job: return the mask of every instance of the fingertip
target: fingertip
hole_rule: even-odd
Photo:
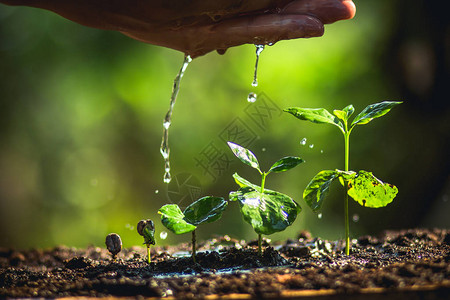
[[[343,3],[344,6],[346,7],[348,15],[346,19],[351,19],[355,16],[356,12],[356,7],[352,0],[344,0]]]

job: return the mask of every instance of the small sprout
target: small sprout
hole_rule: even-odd
[[[211,223],[221,218],[223,212],[228,204],[222,197],[207,196],[202,198],[201,198],[191,204],[182,212],[178,205],[174,204],[169,204],[162,206],[158,212],[161,216],[161,221],[164,226],[175,234],[180,234],[192,232],[192,257],[195,264],[196,260],[196,233],[195,231],[198,225],[205,223]]]
[[[111,233],[106,236],[106,238],[105,243],[108,250],[111,254],[113,259],[115,260],[116,259],[116,255],[121,251],[122,247],[122,243],[121,239],[119,235],[115,233]]]
[[[344,171],[336,170],[325,170],[318,173],[311,181],[306,188],[303,194],[303,198],[313,211],[318,211],[321,207],[324,199],[328,193],[331,184],[335,179],[339,180],[346,190],[346,194],[344,203],[345,211],[345,226],[346,246],[345,251],[348,256],[350,249],[348,199],[348,195],[364,207],[383,207],[390,203],[394,198],[398,191],[396,187],[390,184],[383,182],[377,178],[370,172],[362,170],[358,172],[349,171],[349,161],[350,135],[353,129],[357,126],[366,124],[370,122],[374,119],[385,115],[394,107],[403,102],[384,101],[382,102],[369,105],[350,122],[349,119],[355,110],[353,105],[349,105],[341,110],[334,110],[332,115],[328,110],[321,108],[307,108],[291,107],[283,110],[299,119],[321,124],[330,124],[338,127],[344,136],[344,155],[345,167]]]
[[[228,145],[238,159],[255,169],[262,175],[261,186],[254,185],[236,173],[233,176],[240,189],[230,193],[230,201],[238,201],[242,215],[245,221],[250,224],[258,235],[258,253],[262,256],[262,234],[268,235],[277,232],[282,231],[292,224],[302,209],[293,199],[288,196],[278,192],[269,190],[264,188],[266,176],[271,173],[277,173],[286,171],[295,167],[299,164],[305,161],[298,157],[284,157],[273,164],[267,172],[261,171],[257,158],[251,151],[235,143],[228,142]]]
[[[137,230],[139,234],[140,235],[144,237],[144,242],[147,246],[148,262],[149,264],[151,261],[150,245],[155,245],[155,239],[154,235],[155,233],[155,229],[153,221],[149,219],[145,220],[141,220],[137,225]]]

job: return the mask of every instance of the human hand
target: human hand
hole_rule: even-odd
[[[118,31],[137,40],[182,51],[194,58],[215,50],[223,54],[227,48],[248,43],[255,44],[266,44],[289,39],[315,37],[323,35],[324,25],[340,20],[353,18],[356,8],[351,0],[216,0],[212,1],[198,0],[85,0],[71,1],[49,0],[0,0],[0,2],[13,5],[24,5],[42,8],[53,11],[68,19],[87,26],[103,29]]]

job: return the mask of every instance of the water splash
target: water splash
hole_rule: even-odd
[[[266,45],[255,45],[256,49],[256,59],[254,72],[254,76],[252,84],[253,88],[254,87],[258,86],[257,74],[259,59],[261,52],[264,50],[265,46]]]
[[[159,192],[159,190],[155,190],[155,194],[158,194]]]
[[[311,148],[314,148],[314,144],[310,144],[309,147],[309,148],[313,149]]]
[[[306,145],[307,139],[305,138],[303,138],[300,142],[301,145]]]
[[[322,213],[320,213],[317,215],[319,219],[322,219],[323,216]]]
[[[170,168],[170,159],[169,136],[169,128],[171,124],[172,118],[173,109],[176,101],[180,86],[181,80],[187,67],[192,60],[192,59],[189,55],[185,55],[183,63],[181,68],[174,80],[170,102],[170,106],[165,116],[163,124],[163,135],[160,150],[160,152],[164,159],[164,167],[165,171],[163,179],[163,183],[170,183],[171,179]]]
[[[251,92],[248,94],[247,101],[251,103],[252,103],[256,102],[257,98],[257,94],[253,92]]]

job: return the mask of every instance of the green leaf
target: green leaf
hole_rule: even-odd
[[[236,183],[241,187],[250,187],[256,190],[259,188],[260,190],[260,187],[250,182],[239,175],[237,174],[239,173],[234,173],[233,175],[233,179],[234,177]]]
[[[355,109],[353,106],[354,105],[349,104],[351,105],[349,105],[342,109],[342,112],[343,110],[346,114],[347,118],[347,121],[349,117],[354,113]]]
[[[333,113],[335,116],[343,122],[346,122],[347,120],[347,115],[345,111],[339,110],[334,110]]]
[[[223,212],[227,206],[228,203],[221,197],[217,197],[207,196],[197,200],[186,208],[183,213],[184,215],[184,219],[189,223],[197,226],[203,223],[209,223],[213,222],[217,220],[221,217]]]
[[[259,192],[260,188],[256,190],[250,187],[244,187],[235,192],[230,193],[230,200],[239,202],[242,215],[245,221],[252,226],[256,233],[268,235],[277,232],[282,231],[292,224],[296,220],[297,214],[301,212],[301,207],[287,195],[272,191]]]
[[[269,169],[268,173],[273,172],[275,173],[282,172],[286,171],[295,167],[299,164],[304,162],[304,160],[298,157],[289,156],[281,159],[274,163],[270,169]]]
[[[342,130],[344,130],[343,126],[339,120],[325,109],[323,108],[308,108],[291,107],[283,110],[289,113],[301,120],[305,120],[310,121],[316,123],[322,124],[326,123],[334,125],[338,127]]]
[[[242,188],[246,188],[247,187],[260,191],[261,189],[261,187],[255,184],[254,184],[243,178],[236,173],[233,174],[233,178],[234,178],[236,183]],[[264,193],[271,194],[278,193],[274,191],[269,189],[264,188]],[[235,201],[231,199],[231,197],[230,196],[230,201]],[[233,192],[230,193],[230,194],[231,195]]]
[[[354,110],[354,109],[353,105],[348,105],[348,106],[344,108],[341,110],[335,110],[334,109],[333,114],[344,123],[348,121],[349,117],[353,114]]]
[[[161,216],[161,221],[164,226],[169,230],[176,234],[181,234],[190,232],[196,229],[196,226],[188,223],[184,220],[185,216],[180,209],[177,204],[170,204],[162,206],[158,212]]]
[[[156,245],[155,244],[155,236],[154,238],[155,231],[154,227],[149,226],[145,226],[143,229],[143,235],[145,243],[146,244]]]
[[[362,206],[374,208],[383,207],[392,202],[398,192],[398,188],[393,185],[383,182],[377,178],[370,172],[365,171],[361,170],[353,178],[348,181],[349,188],[348,195],[356,201]]]
[[[402,103],[402,102],[383,101],[385,102],[383,102],[372,104],[366,107],[361,113],[356,116],[351,125],[351,126],[367,124],[368,123],[375,118],[378,118],[388,113],[393,107]]]
[[[228,145],[236,157],[237,157],[244,163],[260,171],[261,173],[258,161],[255,155],[249,150],[237,144],[231,142],[227,142]]]
[[[311,209],[315,212],[321,209],[322,204],[329,191],[330,186],[333,181],[338,177],[338,172],[330,170],[325,170],[318,173],[310,182],[306,188],[303,193],[303,197],[305,201]]]

